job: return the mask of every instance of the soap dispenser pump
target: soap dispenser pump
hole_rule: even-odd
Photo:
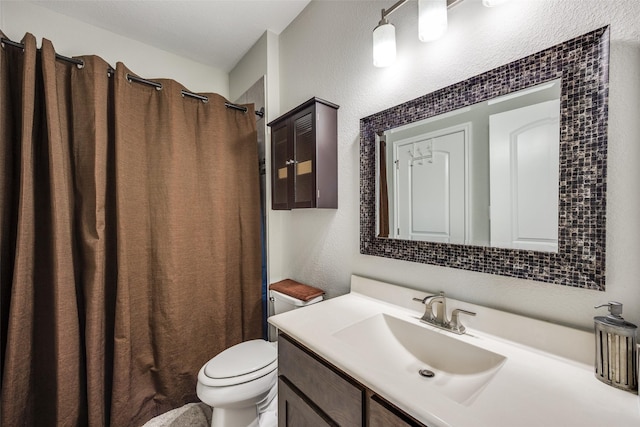
[[[636,336],[637,326],[624,320],[621,315],[623,305],[618,302],[612,301],[606,304],[595,306],[595,308],[608,307],[609,312],[608,316],[598,316],[594,317],[596,345],[596,353],[595,374],[598,379],[611,386],[633,392],[637,392],[638,388],[637,379],[636,352]]]

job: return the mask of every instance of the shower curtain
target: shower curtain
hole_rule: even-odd
[[[1,426],[136,426],[161,413],[197,399],[195,392],[198,370],[210,358],[226,348],[244,340],[262,337],[260,205],[255,119],[251,105],[247,113],[226,108],[224,97],[208,93],[209,103],[181,96],[182,85],[170,80],[153,80],[162,83],[162,90],[126,79],[132,72],[119,62],[109,78],[109,65],[97,56],[83,57],[84,68],[57,59],[52,43],[44,39],[38,52],[35,38],[28,33],[22,41],[25,51],[6,45],[0,51],[0,248]]]

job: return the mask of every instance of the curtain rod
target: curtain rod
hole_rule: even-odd
[[[56,59],[71,63],[77,66],[81,69],[84,67],[84,61],[77,59],[64,56],[57,53],[55,55]],[[24,51],[24,44],[22,43],[15,42],[11,40],[5,38],[1,38],[0,42],[4,45],[5,44],[14,47],[18,48]]]
[[[162,84],[160,83],[138,77],[127,73],[126,76],[127,80],[131,82],[135,82],[149,85],[154,87],[158,90],[162,90]],[[56,59],[71,63],[77,66],[81,69],[84,67],[84,61],[74,58],[67,57],[56,53],[55,55]],[[181,90],[181,96],[194,98],[206,103],[208,102],[208,97],[184,90]],[[1,38],[0,41],[2,45],[6,45],[18,48],[24,51],[24,43],[15,42],[9,39]],[[225,107],[245,112],[249,110],[245,107],[225,102]],[[264,106],[259,110],[255,111],[255,114],[260,117],[264,117]],[[115,72],[114,68],[108,67],[107,74],[110,78]]]

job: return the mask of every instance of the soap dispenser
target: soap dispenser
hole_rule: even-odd
[[[636,334],[637,326],[624,320],[621,315],[623,304],[612,301],[606,304],[595,306],[595,308],[608,307],[609,312],[608,316],[598,316],[594,317],[596,345],[596,351],[595,374],[598,379],[614,387],[637,393],[638,387],[637,381],[636,350]]]

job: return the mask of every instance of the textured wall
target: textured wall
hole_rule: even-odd
[[[380,9],[391,6],[391,1],[313,1],[280,36],[280,99],[283,112],[315,95],[339,104],[339,210],[301,210],[292,212],[287,222],[283,254],[289,277],[324,288],[332,297],[349,291],[349,276],[353,273],[429,291],[443,290],[455,298],[551,321],[586,328],[592,328],[593,305],[615,299],[625,304],[625,318],[640,324],[640,180],[640,119],[640,2],[633,0],[519,0],[491,9],[482,7],[479,0],[466,0],[449,11],[449,31],[442,40],[425,44],[417,40],[417,5],[412,1],[391,15],[390,21],[396,26],[398,60],[394,66],[384,69],[373,68],[371,54],[371,32],[380,18]],[[409,100],[572,38],[607,24],[611,25],[611,46],[607,231],[607,292],[599,292],[363,255],[359,255],[359,119],[383,109]]]

